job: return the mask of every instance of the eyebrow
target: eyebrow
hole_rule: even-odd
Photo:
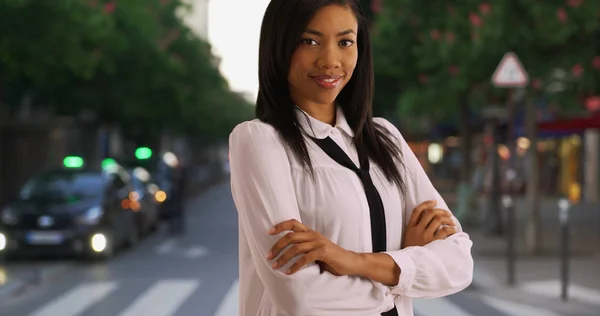
[[[350,34],[354,34],[356,35],[355,31],[351,29],[348,29],[337,33],[337,36],[342,36]],[[319,36],[323,36],[323,33],[313,29],[307,28],[306,30],[305,28],[305,33],[308,33],[313,34]]]

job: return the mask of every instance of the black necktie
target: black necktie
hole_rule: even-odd
[[[315,142],[328,156],[341,165],[353,171],[359,176],[364,188],[370,212],[372,247],[374,253],[386,251],[386,221],[383,203],[379,194],[373,183],[369,172],[370,168],[368,156],[366,153],[360,150],[358,152],[360,168],[356,166],[346,153],[329,137],[322,139],[312,138]],[[395,305],[392,310],[382,313],[382,316],[399,316]]]

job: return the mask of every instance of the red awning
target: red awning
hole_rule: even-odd
[[[566,119],[562,119],[551,122],[540,123],[538,126],[540,132],[558,132],[562,131],[567,132],[579,132],[591,128],[600,128],[600,116],[591,116],[593,117],[580,118]]]

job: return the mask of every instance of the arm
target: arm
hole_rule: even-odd
[[[392,293],[415,298],[434,298],[449,295],[465,289],[472,282],[473,268],[473,259],[471,255],[472,242],[467,234],[463,232],[462,228],[457,219],[453,216],[457,233],[443,240],[436,240],[422,247],[409,247],[396,251],[385,252],[396,262],[401,271],[398,284],[391,287]],[[438,208],[449,210],[448,206],[433,186],[427,175],[416,157],[400,133],[392,124],[385,120],[378,121],[385,127],[398,139],[403,156],[406,172],[404,177],[406,185],[405,205],[406,219],[410,218],[412,211],[421,203],[428,200],[436,200]]]
[[[273,128],[263,123],[248,122],[238,125],[230,135],[231,171],[231,185],[233,197],[239,214],[240,228],[246,237],[257,273],[267,292],[278,310],[278,315],[296,316],[319,315],[336,315],[340,313],[354,312],[358,315],[375,314],[379,311],[385,297],[391,295],[389,288],[375,284],[369,280],[350,276],[335,276],[329,273],[321,274],[318,265],[312,264],[291,275],[285,275],[286,270],[299,258],[296,257],[277,269],[270,267],[275,260],[267,260],[267,255],[270,249],[283,234],[269,235],[269,230],[279,223],[291,219],[301,220],[291,175],[291,168],[282,142]]]

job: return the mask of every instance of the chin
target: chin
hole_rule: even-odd
[[[332,92],[326,92],[320,91],[320,93],[316,93],[312,99],[313,102],[317,104],[330,104],[335,102],[339,94],[339,91]]]

